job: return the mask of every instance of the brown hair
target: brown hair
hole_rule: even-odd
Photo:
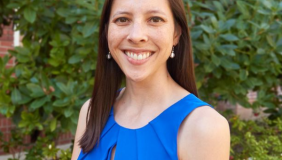
[[[115,101],[118,92],[117,91],[121,85],[124,75],[123,73],[117,64],[113,59],[109,60],[105,57],[109,51],[107,39],[108,23],[113,0],[105,0],[100,22],[98,58],[95,74],[95,82],[93,91],[86,118],[86,129],[82,137],[79,142],[79,144],[84,153],[91,151],[97,143],[99,144],[100,135],[106,123],[111,110],[111,108]],[[185,14],[184,4],[182,0],[168,0],[176,23],[181,29],[181,35],[178,43],[175,47],[176,56],[174,58],[167,61],[167,68],[172,78],[185,89],[197,96],[198,96],[195,80],[194,71],[191,42],[189,30]]]

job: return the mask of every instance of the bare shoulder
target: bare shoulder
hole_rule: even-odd
[[[90,102],[91,99],[87,100],[82,106],[80,112],[80,116],[82,114],[86,116],[89,106]]]
[[[189,114],[182,123],[179,130],[178,139],[178,152],[180,159],[185,160],[229,160],[230,144],[230,133],[228,121],[214,109],[208,106],[202,106],[204,107],[199,107]]]
[[[196,129],[196,131],[204,132],[209,131],[207,132],[212,132],[213,130],[211,129],[215,127],[218,129],[229,129],[228,121],[220,114],[214,109],[209,106],[203,106],[195,109],[187,116],[183,123],[184,123],[185,126],[185,127],[189,127],[191,129]],[[185,124],[186,122],[187,124],[186,126]]]
[[[78,121],[77,128],[75,136],[75,140],[74,145],[72,156],[72,160],[76,160],[78,158],[81,148],[79,146],[79,141],[83,134],[85,130],[86,126],[86,117],[90,102],[90,99],[86,101],[83,105],[80,110],[79,117]]]

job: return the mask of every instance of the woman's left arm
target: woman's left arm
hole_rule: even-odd
[[[230,131],[228,121],[215,110],[208,106],[203,106],[205,107],[200,107],[194,110],[191,115],[189,115],[186,119],[182,130],[182,134],[181,138],[186,142],[181,142],[181,148],[182,153],[180,153],[181,157],[180,160],[229,160],[230,146]]]

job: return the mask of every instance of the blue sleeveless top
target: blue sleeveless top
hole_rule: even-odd
[[[85,153],[81,150],[78,160],[111,160],[112,149],[116,146],[115,155],[114,159],[117,160],[178,160],[177,149],[177,139],[178,131],[182,121],[184,120],[187,115],[192,112],[195,108],[203,106],[212,106],[204,102],[199,99],[194,95],[190,93],[190,94],[186,96],[165,110],[155,118],[146,125],[140,128],[136,129],[131,129],[121,126],[115,121],[113,112],[113,108],[112,108],[107,122],[101,134],[100,138],[100,142],[98,146],[96,145],[89,153]]]

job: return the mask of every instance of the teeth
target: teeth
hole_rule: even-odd
[[[143,60],[144,59],[148,57],[146,55],[148,54],[143,54],[143,56],[141,56]]]
[[[143,58],[142,54],[139,54],[138,56],[138,60],[144,59]]]
[[[134,54],[133,59],[137,60],[138,56],[137,58],[137,54]]]
[[[125,52],[127,56],[135,60],[142,60],[147,58],[152,54],[150,52],[146,52],[139,54],[138,54],[131,52],[126,52],[128,51]]]

